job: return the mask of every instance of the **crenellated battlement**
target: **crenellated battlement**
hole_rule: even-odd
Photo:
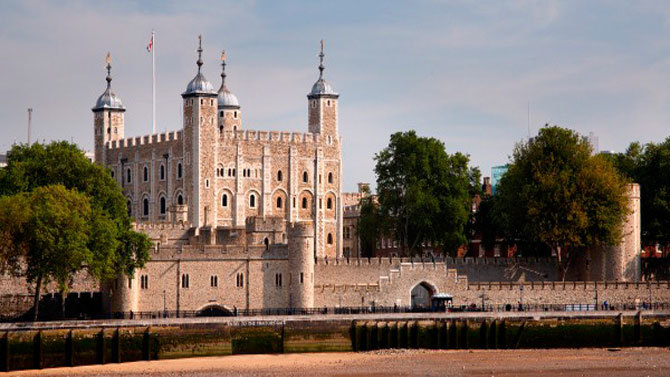
[[[320,135],[307,132],[308,133],[295,132],[273,131],[242,130],[232,131],[228,130],[222,133],[222,138],[225,139],[240,141],[280,142],[298,144],[303,144],[318,143]]]
[[[338,266],[342,265],[357,266],[388,266],[401,264],[422,265],[436,265],[438,264],[452,266],[475,266],[479,265],[504,266],[515,266],[520,264],[527,265],[548,265],[557,264],[556,258],[542,257],[519,257],[515,258],[493,257],[471,258],[473,257],[461,258],[455,258],[451,257],[430,259],[408,258],[386,257],[376,257],[372,258],[340,258],[332,259],[316,258],[316,265],[331,265]]]
[[[670,289],[670,281],[640,282],[604,281],[539,281],[537,282],[532,281],[528,282],[472,282],[468,284],[467,289],[472,290],[492,291],[509,290],[519,292],[522,285],[524,291],[533,290],[560,290],[564,291],[569,290],[579,290],[591,292],[613,290],[653,290]]]
[[[314,286],[315,292],[322,293],[335,293],[358,292],[380,292],[381,288],[379,284],[319,284]]]
[[[141,231],[164,230],[187,230],[191,227],[182,223],[178,223],[174,224],[170,223],[133,223],[133,229],[137,231]]]
[[[161,143],[177,141],[183,139],[182,130],[175,131],[170,131],[163,133],[134,137],[118,140],[114,140],[106,143],[105,146],[110,150],[115,150],[127,148],[133,148],[145,145],[157,144]]]

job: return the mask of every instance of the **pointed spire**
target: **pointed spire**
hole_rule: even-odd
[[[320,51],[319,55],[318,55],[320,59],[320,63],[318,68],[320,72],[319,79],[322,79],[323,77],[323,72],[325,68],[323,61],[325,55],[323,51],[324,49],[324,41],[323,38],[320,42]]]
[[[225,71],[226,63],[226,55],[225,50],[222,50],[221,57],[222,72],[221,75],[222,81],[221,88],[225,88],[225,81],[226,75]]]
[[[107,87],[110,88],[112,79],[111,74],[111,57],[110,52],[107,52],[106,59],[107,67],[106,65],[107,71],[107,75],[106,79],[107,83]]]
[[[201,65],[202,67],[203,63],[202,58],[201,60],[203,50],[202,47],[202,39],[201,35],[198,36],[199,42],[199,46],[197,51],[198,53],[198,58],[197,62],[198,68],[198,73],[200,73]]]

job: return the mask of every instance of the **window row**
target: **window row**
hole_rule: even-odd
[[[308,183],[309,181],[309,174],[307,171],[303,171],[302,178],[302,182],[304,183]],[[277,170],[276,180],[280,182],[283,180],[283,174],[281,170]],[[327,176],[327,183],[332,184],[334,180],[333,176],[334,177],[332,172],[329,172]],[[319,176],[319,183],[321,183],[321,176]]]
[[[237,172],[235,168],[226,168],[220,167],[216,169],[216,177],[235,177]],[[251,177],[257,178],[261,177],[260,169],[253,169],[247,168],[242,170],[242,177],[253,178]]]
[[[122,177],[122,182],[125,181],[125,183],[129,184],[133,182],[133,169],[129,168],[125,168],[125,177]],[[150,177],[149,166],[144,166],[142,170],[142,174],[143,182],[150,182]],[[159,165],[159,180],[162,181],[166,180],[166,168],[164,164]],[[177,169],[177,179],[183,178],[183,170],[182,163],[178,161],[176,171]],[[113,170],[110,175],[114,178],[116,176]]]
[[[141,211],[140,213],[142,217],[149,217],[150,213],[150,200],[148,196],[143,196],[141,203]],[[158,215],[162,216],[166,215],[167,211],[167,200],[165,196],[161,195],[158,201]],[[175,200],[177,205],[185,205],[185,200],[183,194],[180,192],[176,195]],[[133,207],[132,202],[128,197],[127,202],[127,211],[129,216],[135,215],[133,212]]]

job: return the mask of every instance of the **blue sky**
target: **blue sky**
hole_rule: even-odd
[[[622,151],[632,141],[661,141],[667,137],[670,123],[670,3],[662,1],[333,1],[235,1],[86,2],[82,1],[3,1],[0,13],[0,151],[25,140],[26,107],[33,107],[33,140],[71,139],[85,149],[92,149],[92,105],[105,86],[104,56],[110,50],[113,63],[113,87],[126,106],[126,136],[145,135],[151,131],[151,60],[145,49],[152,28],[156,30],[157,118],[159,131],[181,128],[181,93],[195,73],[197,34],[203,34],[205,74],[217,89],[220,83],[219,51],[225,48],[228,55],[228,86],[241,100],[244,128],[306,131],[307,100],[305,96],[318,74],[318,40],[326,39],[326,77],[340,94],[340,131],[344,144],[344,190],[354,190],[357,181],[374,182],[374,154],[386,145],[391,132],[414,129],[421,135],[440,138],[450,153],[457,151],[469,154],[473,163],[489,176],[491,167],[506,162],[514,144],[528,134],[528,106],[529,102],[531,134],[546,123],[563,125],[584,134],[596,133],[601,150]]]

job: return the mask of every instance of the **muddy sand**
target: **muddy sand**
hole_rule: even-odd
[[[325,353],[258,355],[242,355],[219,357],[197,358],[113,364],[2,373],[0,375],[33,376],[202,376],[312,376],[316,377],[337,376],[542,376],[670,376],[670,349],[660,348],[628,348],[624,349],[565,349],[543,350],[450,350],[441,351],[421,350],[391,350],[356,353]]]

